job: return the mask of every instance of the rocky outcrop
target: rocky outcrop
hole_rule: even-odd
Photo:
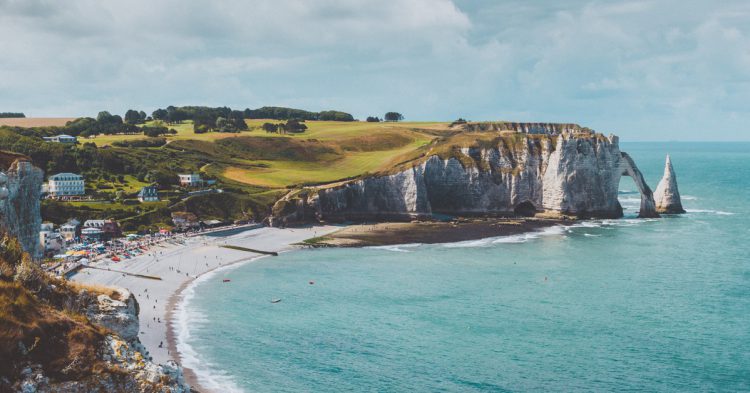
[[[40,210],[40,196],[43,179],[43,174],[41,170],[35,167],[26,159],[15,159],[5,171],[0,173],[0,225],[3,230],[18,238],[23,247],[32,257],[37,258],[41,255],[41,249],[39,241],[39,232],[42,220]],[[6,154],[0,151],[0,156]]]
[[[78,323],[93,324],[105,334],[102,339],[86,345],[94,347],[95,358],[84,358],[59,353],[53,363],[43,357],[39,363],[39,355],[31,356],[40,349],[25,348],[21,339],[18,346],[23,348],[29,360],[15,359],[21,369],[16,380],[0,378],[0,391],[47,392],[88,392],[101,391],[124,392],[164,392],[181,393],[194,392],[185,380],[181,369],[173,360],[161,365],[151,361],[138,338],[139,325],[137,300],[126,290],[118,289],[110,295],[83,290],[77,293],[53,285],[37,292],[37,296],[43,299],[50,296],[56,296],[55,301],[68,315],[83,314]],[[54,341],[52,337],[41,336],[41,342]],[[63,369],[56,369],[50,364],[63,365]]]
[[[115,332],[123,339],[129,342],[132,342],[138,339],[139,327],[139,321],[138,317],[139,311],[138,304],[134,295],[125,289],[118,289],[118,300],[104,294],[97,295],[95,302],[90,303],[85,312],[90,321]]]
[[[325,187],[310,188],[292,193],[275,205],[271,225],[280,225],[314,219],[325,221],[407,219],[435,214],[464,215],[524,215],[538,211],[582,217],[622,217],[622,209],[617,199],[619,182],[623,175],[632,177],[642,195],[640,217],[657,217],[652,193],[632,159],[620,151],[617,136],[605,137],[601,134],[563,131],[559,136],[518,134],[496,138],[489,143],[478,143],[471,146],[452,149],[449,154],[439,153],[429,154],[422,160],[394,173],[369,177]]]
[[[75,380],[65,381],[59,381],[48,376],[40,365],[30,365],[23,370],[19,381],[13,385],[13,391],[40,393],[86,392],[131,392],[154,393],[184,393],[195,392],[185,382],[181,368],[171,361],[167,364],[158,365],[144,358],[140,351],[134,349],[132,345],[116,336],[110,335],[105,338],[103,345],[99,351],[103,360],[104,367],[108,368],[111,372],[102,372]]]
[[[667,155],[665,165],[664,174],[657,187],[654,195],[656,204],[656,211],[660,213],[669,214],[677,214],[686,213],[682,206],[681,199],[678,188],[676,175],[669,155]]]

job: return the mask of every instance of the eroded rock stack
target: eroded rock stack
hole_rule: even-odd
[[[680,214],[685,212],[681,203],[681,199],[678,188],[676,175],[669,155],[667,155],[665,165],[664,174],[658,185],[654,194],[654,198],[656,203],[656,208],[657,212],[667,214]]]

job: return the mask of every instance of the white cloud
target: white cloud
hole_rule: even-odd
[[[90,115],[104,108],[119,113],[130,107],[148,110],[171,104],[227,105],[240,108],[264,105],[293,105],[313,109],[338,108],[362,117],[395,109],[414,119],[450,119],[455,118],[572,121],[639,139],[656,135],[700,138],[707,125],[741,130],[750,113],[745,103],[750,99],[750,6],[740,1],[683,3],[675,0],[626,2],[604,1],[541,2],[477,0],[318,0],[286,0],[226,1],[182,0],[107,2],[92,0],[0,0],[0,111],[21,110],[33,115]]]

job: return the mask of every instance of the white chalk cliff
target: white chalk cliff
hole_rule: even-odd
[[[39,232],[41,224],[40,202],[41,185],[43,181],[43,172],[34,166],[27,159],[15,159],[6,171],[0,173],[0,227],[18,238],[25,251],[35,258],[41,256],[41,249],[39,241]]]
[[[607,137],[593,132],[577,132],[564,130],[558,135],[516,134],[511,137],[497,137],[490,143],[478,143],[453,149],[450,155],[432,153],[393,173],[373,176],[328,186],[311,187],[291,192],[275,205],[271,225],[282,225],[293,222],[317,220],[332,221],[367,219],[407,219],[436,213],[454,215],[528,215],[542,211],[585,218],[592,217],[616,218],[622,216],[622,209],[617,198],[620,179],[624,175],[632,178],[641,194],[640,217],[658,217],[652,192],[632,159],[619,149],[618,138],[614,136]]]
[[[656,205],[656,210],[658,213],[671,214],[675,214],[686,213],[682,206],[681,199],[678,188],[676,175],[669,155],[667,155],[665,165],[664,174],[658,185],[654,194]]]

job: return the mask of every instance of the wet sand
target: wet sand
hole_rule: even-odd
[[[537,219],[477,218],[475,219],[462,219],[450,222],[424,221],[397,223],[381,223],[350,225],[334,233],[314,239],[308,242],[312,247],[350,247],[379,246],[418,243],[426,244],[458,242],[492,237],[516,235],[567,222],[559,219]]]

